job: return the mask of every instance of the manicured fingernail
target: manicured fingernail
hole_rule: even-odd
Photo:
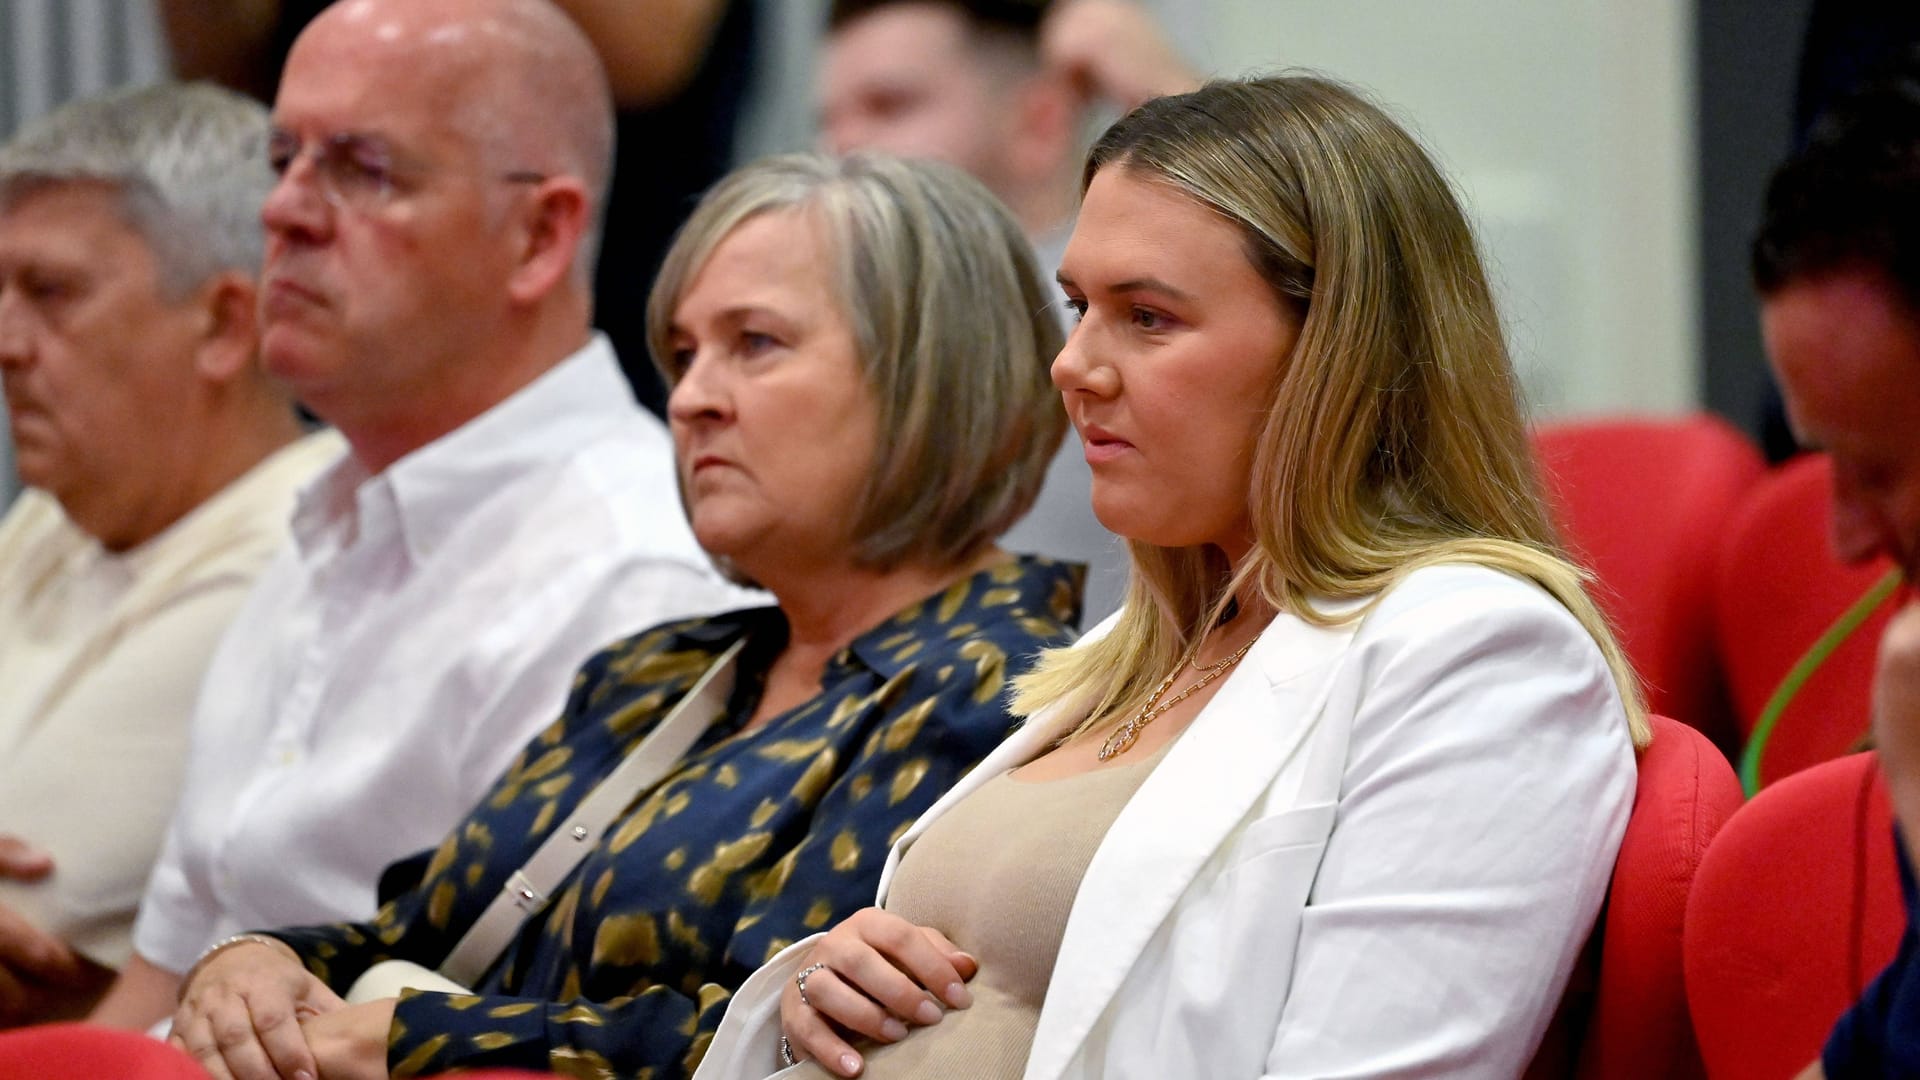
[[[939,1006],[931,1000],[924,1000],[916,1009],[916,1020],[923,1025],[932,1025],[938,1023],[943,1014]]]
[[[956,1008],[968,1008],[972,1002],[971,994],[963,983],[956,982],[948,985],[943,995],[948,1004]]]
[[[294,1076],[294,1080],[314,1080],[313,1075],[305,1070],[297,1070]]]
[[[908,1030],[904,1023],[893,1017],[887,1017],[883,1022],[881,1035],[883,1039],[889,1042],[896,1042],[906,1037]]]
[[[857,1075],[861,1067],[861,1059],[855,1054],[850,1052],[842,1056],[839,1060],[844,1075],[851,1076]]]

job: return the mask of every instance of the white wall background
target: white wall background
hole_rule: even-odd
[[[1215,0],[1209,4],[1175,5],[1205,25],[1185,35],[1196,59],[1213,72],[1237,76],[1302,65],[1364,86],[1413,126],[1462,189],[1489,253],[1517,357],[1539,415],[1692,408],[1697,404],[1698,341],[1691,5],[1683,0],[1555,0]]]

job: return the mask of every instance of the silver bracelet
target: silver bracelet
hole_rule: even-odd
[[[208,962],[221,952],[238,945],[252,943],[283,949],[291,949],[279,939],[261,933],[241,933],[219,940],[202,952],[180,980],[177,999],[183,999],[187,988]]]

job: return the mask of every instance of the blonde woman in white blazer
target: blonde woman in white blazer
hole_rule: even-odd
[[[895,843],[875,907],[778,953],[737,992],[697,1077],[828,1077],[1514,1077],[1528,1065],[1600,907],[1631,803],[1645,714],[1618,648],[1556,546],[1534,483],[1513,375],[1469,229],[1444,179],[1407,133],[1351,90],[1316,77],[1217,83],[1142,106],[1112,127],[1090,153],[1081,214],[1059,277],[1081,319],[1052,370],[1093,469],[1095,512],[1129,543],[1136,571],[1125,608],[1078,646],[1051,654],[1021,683],[1015,706],[1029,721]]]

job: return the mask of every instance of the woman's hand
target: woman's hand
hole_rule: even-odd
[[[300,1025],[319,1067],[319,1080],[388,1080],[387,1049],[397,998],[387,998],[348,1006],[312,1017]]]
[[[322,1074],[300,1022],[345,1007],[342,1001],[329,987],[306,971],[290,948],[278,943],[251,940],[225,948],[207,959],[184,987],[168,1041],[194,1057],[216,1080],[320,1080]]]
[[[840,1076],[857,1076],[864,1064],[839,1031],[851,1031],[888,1044],[906,1036],[909,1024],[932,1025],[943,1016],[942,1002],[954,1008],[968,1008],[972,998],[964,983],[976,974],[978,964],[935,929],[918,926],[876,907],[857,912],[825,935],[808,954],[807,967],[821,964],[807,976],[804,1001],[797,980],[788,982],[781,999],[782,1028],[796,1057],[812,1058]]]

